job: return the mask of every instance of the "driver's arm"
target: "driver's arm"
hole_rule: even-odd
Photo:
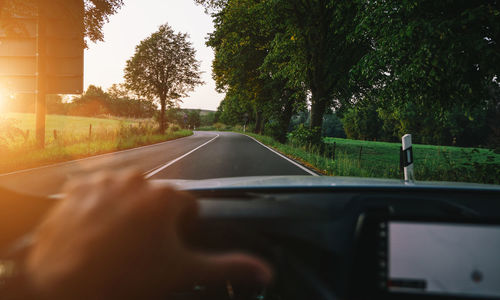
[[[36,231],[36,241],[24,260],[22,290],[41,299],[146,299],[160,297],[175,289],[187,286],[196,281],[207,282],[222,281],[228,278],[244,282],[266,284],[271,280],[271,270],[265,263],[253,257],[239,253],[216,255],[193,251],[182,243],[178,235],[178,221],[185,213],[196,209],[196,203],[191,195],[166,188],[156,187],[142,178],[141,174],[132,171],[119,174],[101,174],[69,183],[65,188],[66,198],[51,211]]]

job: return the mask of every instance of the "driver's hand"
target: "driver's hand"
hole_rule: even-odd
[[[34,292],[40,296],[52,299],[112,299],[116,298],[137,299],[155,298],[175,289],[187,286],[195,282],[223,282],[227,279],[258,284],[267,284],[271,279],[271,270],[265,263],[253,257],[242,254],[213,255],[194,251],[183,245],[178,235],[178,224],[181,217],[185,213],[196,209],[196,203],[190,195],[170,189],[156,187],[142,178],[141,174],[134,172],[123,172],[114,174],[99,174],[88,179],[70,182],[65,188],[66,197],[47,217],[37,232],[37,241],[26,259],[26,276]]]

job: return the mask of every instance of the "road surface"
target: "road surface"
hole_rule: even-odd
[[[147,179],[202,179],[249,176],[282,175],[315,175],[311,171],[273,151],[255,140],[245,135],[227,132],[195,132],[193,136],[149,146],[142,147],[49,166],[5,174],[0,174],[0,186],[9,188],[20,192],[41,195],[47,195],[59,193],[61,187],[69,178],[81,176],[101,170],[118,170],[128,168],[134,168],[144,173]]]

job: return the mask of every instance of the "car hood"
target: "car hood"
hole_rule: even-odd
[[[252,189],[270,189],[309,188],[335,188],[339,189],[344,188],[371,188],[412,188],[435,189],[476,190],[487,190],[500,191],[500,185],[494,185],[467,183],[451,182],[432,182],[426,181],[409,183],[402,180],[369,178],[345,177],[335,177],[323,176],[319,177],[311,176],[257,176],[255,177],[242,177],[224,178],[200,180],[154,180],[155,184],[172,186],[181,190],[201,190]]]

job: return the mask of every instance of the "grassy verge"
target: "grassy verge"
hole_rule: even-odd
[[[34,129],[34,116],[30,114],[7,114],[0,119],[0,173],[35,167],[87,157],[143,146],[192,135],[192,131],[186,130],[168,130],[163,134],[157,134],[156,125],[152,120],[120,119],[106,119],[51,115],[47,116],[46,141],[46,147],[42,150],[35,148]]]
[[[338,176],[372,177],[401,179],[402,175],[399,169],[399,154],[400,144],[396,143],[374,142],[332,138],[324,139],[328,149],[322,153],[315,148],[303,147],[287,144],[282,144],[269,137],[265,136],[246,133],[263,143],[325,175]],[[491,150],[485,149],[435,146],[427,145],[414,145],[415,175],[418,180],[453,181],[487,183],[500,184],[500,155],[495,153]],[[333,146],[335,142],[335,157],[333,153]]]

